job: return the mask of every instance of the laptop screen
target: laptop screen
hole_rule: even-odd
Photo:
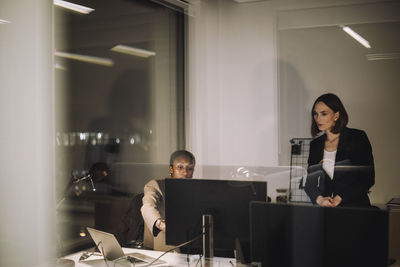
[[[113,234],[101,231],[88,227],[87,228],[87,229],[89,233],[96,245],[99,250],[104,256],[107,260],[114,260],[122,257],[125,256],[125,255],[121,247]]]

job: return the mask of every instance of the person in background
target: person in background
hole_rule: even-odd
[[[165,195],[165,180],[151,180],[144,186],[144,195],[142,200],[143,204],[141,211],[145,223],[144,238],[144,246],[147,248],[151,248],[155,250],[165,251],[173,247],[165,245],[165,233],[166,229],[165,218],[165,203],[164,199]],[[192,153],[185,150],[179,150],[171,153],[170,160],[169,173],[171,178],[192,178],[195,166],[195,158]]]
[[[305,191],[313,203],[325,207],[347,206],[364,207],[368,207],[371,205],[368,195],[369,190],[374,184],[375,170],[371,145],[365,132],[361,130],[347,128],[349,117],[340,99],[335,94],[327,93],[317,98],[314,103],[312,109],[312,119],[311,134],[315,139],[311,141],[308,162],[308,174],[305,187]]]

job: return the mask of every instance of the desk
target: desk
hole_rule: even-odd
[[[166,264],[158,265],[151,265],[154,266],[172,266],[176,267],[185,266],[185,267],[192,266],[202,266],[199,261],[199,255],[190,255],[189,257],[190,261],[189,266],[186,260],[187,258],[186,254],[183,254],[171,252],[164,255],[161,259],[167,262]],[[75,267],[99,267],[103,266],[107,267],[107,265],[102,257],[98,256],[92,256],[88,259],[80,262],[79,259],[83,252],[82,251],[76,253],[65,256],[63,259],[69,259],[75,261]],[[236,259],[228,258],[214,257],[212,265],[213,267],[234,266],[244,266],[236,263]],[[151,257],[156,258],[160,256],[164,252],[158,251],[154,251],[150,250],[127,248],[123,248],[124,253],[127,254],[135,252],[144,254]],[[120,261],[116,262],[109,261],[107,262],[109,267],[116,267],[131,266],[128,261]],[[67,265],[62,265],[63,267],[67,267]]]
[[[393,259],[396,259],[396,266],[400,266],[400,208],[391,208],[393,209],[389,209],[389,257]]]

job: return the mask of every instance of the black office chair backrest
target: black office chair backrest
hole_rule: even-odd
[[[144,221],[140,210],[142,206],[142,199],[144,194],[141,193],[134,196],[125,215],[123,216],[121,221],[118,226],[116,231],[114,233],[121,246],[130,246],[131,243],[135,241],[143,241],[144,229]]]

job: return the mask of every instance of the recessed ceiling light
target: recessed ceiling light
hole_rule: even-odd
[[[112,60],[111,59],[85,55],[77,54],[66,52],[55,52],[55,56],[84,62],[89,63],[101,65],[106,66],[111,66],[114,64]]]
[[[76,12],[84,14],[88,14],[95,10],[94,9],[84,6],[76,4],[61,0],[54,0],[54,5],[68,9]]]
[[[342,26],[343,31],[344,31],[356,40],[365,47],[367,48],[371,48],[371,47],[368,41],[361,36],[356,32],[349,27],[347,26]]]
[[[131,55],[141,57],[147,58],[151,56],[155,56],[156,54],[155,52],[137,48],[124,45],[117,45],[113,47],[112,46],[111,50],[117,52]]]

